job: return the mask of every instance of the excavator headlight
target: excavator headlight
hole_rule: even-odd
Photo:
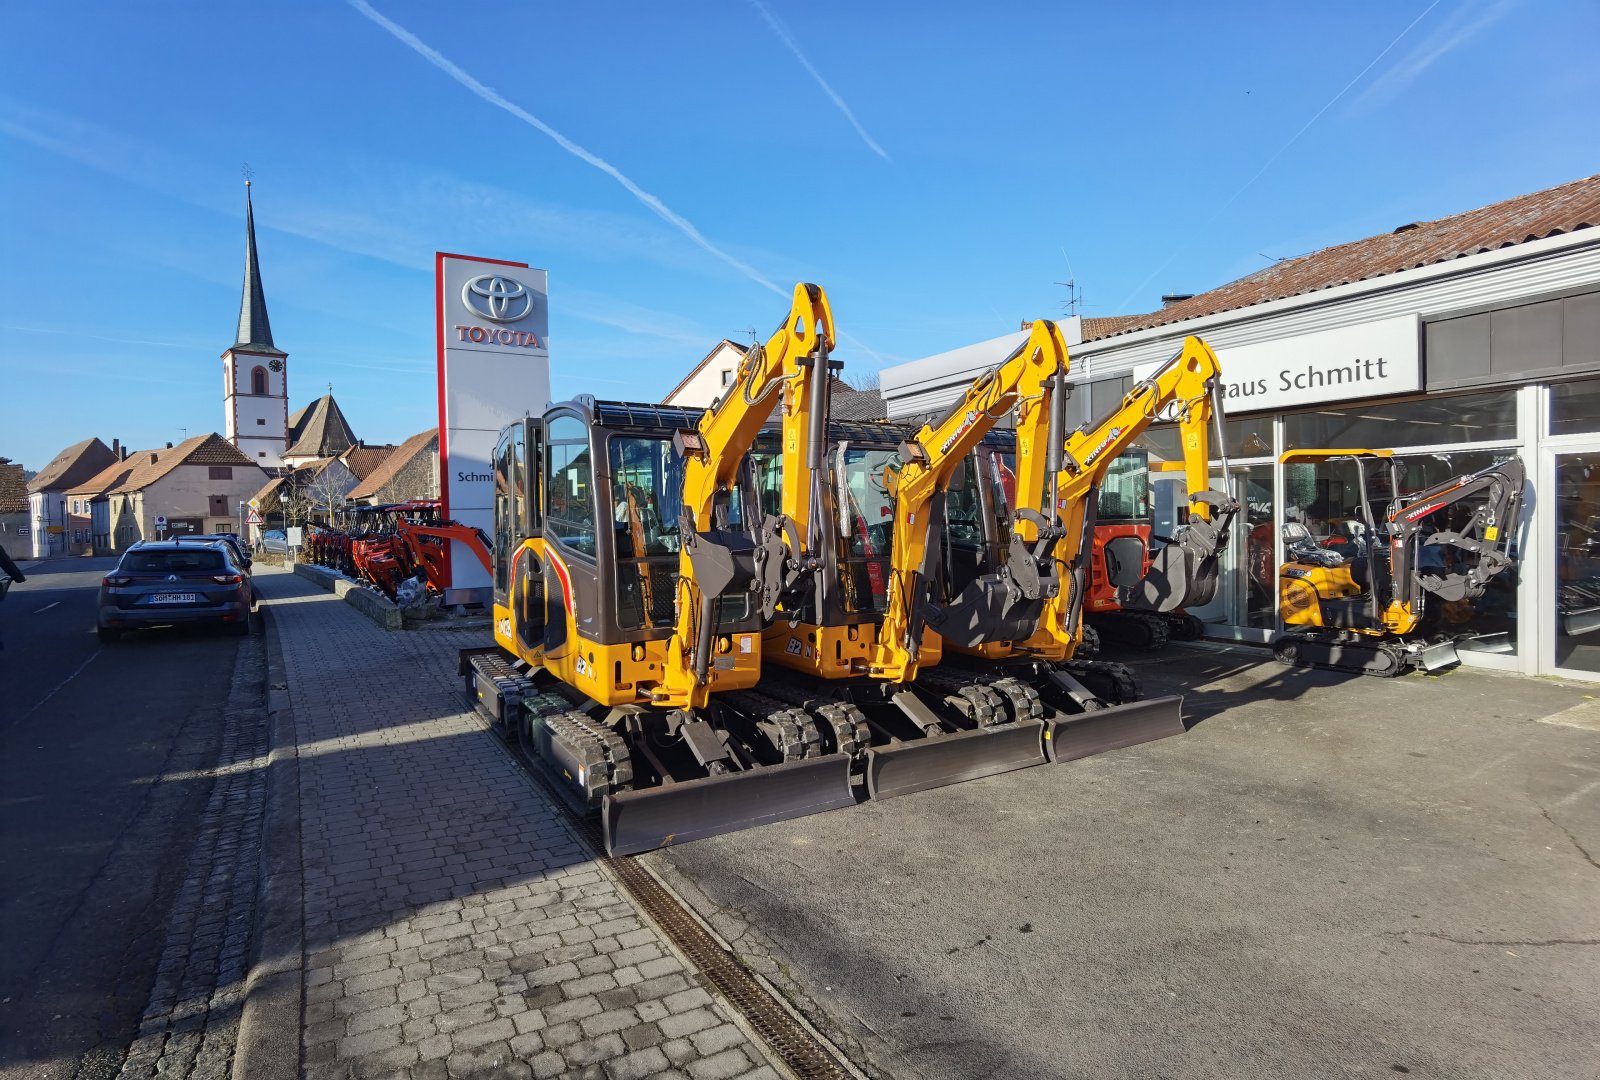
[[[636,643],[632,646],[631,653],[631,657],[635,662],[645,660],[645,648],[643,644]]]
[[[717,640],[716,645],[717,653],[726,655],[732,651],[732,641],[730,637],[726,636],[720,636]]]

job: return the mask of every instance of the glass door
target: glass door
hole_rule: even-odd
[[[1240,507],[1221,557],[1217,592],[1210,604],[1188,610],[1207,624],[1206,636],[1265,642],[1271,638],[1276,626],[1276,579],[1273,484],[1274,464],[1266,462],[1231,466],[1232,492]],[[1222,479],[1216,475],[1211,482],[1220,490]]]
[[[1600,676],[1600,446],[1590,449],[1554,453],[1550,503],[1553,520],[1553,572],[1545,578],[1554,594],[1545,618],[1554,624],[1549,653],[1555,673],[1593,679]]]

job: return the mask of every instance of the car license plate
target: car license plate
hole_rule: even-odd
[[[155,594],[150,597],[150,604],[166,604],[193,603],[197,601],[197,594],[191,593],[169,593],[165,594]]]

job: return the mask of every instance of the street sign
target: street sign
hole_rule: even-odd
[[[256,508],[252,507],[248,512],[246,516],[246,523],[250,525],[254,525],[258,526],[263,524],[263,520]]]
[[[155,528],[159,530],[166,528],[168,521],[165,515],[157,515],[154,520]]]
[[[258,498],[253,497],[247,501],[248,507],[253,511],[258,511],[260,508],[260,503]]]

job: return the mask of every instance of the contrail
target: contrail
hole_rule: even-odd
[[[1316,121],[1340,100],[1421,21],[1442,1],[1434,0],[1414,19],[1367,65],[1307,121],[1237,190],[1214,210],[1212,214],[1199,228],[1204,228],[1215,222],[1221,214],[1263,175],[1279,157],[1291,147]],[[1149,274],[1118,306],[1118,310],[1124,310],[1149,283],[1178,257],[1182,249],[1173,252],[1168,259]]]
[[[658,198],[644,190],[609,163],[573,142],[539,119],[480,82],[408,31],[380,13],[364,0],[347,0],[353,8],[479,97],[505,111],[549,137],[567,152],[610,176],[654,214],[675,227],[702,249],[768,290],[781,296],[789,295],[753,268],[713,245],[690,222],[671,210]]]
[[[854,128],[869,148],[885,160],[892,160],[883,149],[866,131],[843,100],[824,79],[804,54],[788,29],[760,0],[749,0],[774,32],[825,92]]]

